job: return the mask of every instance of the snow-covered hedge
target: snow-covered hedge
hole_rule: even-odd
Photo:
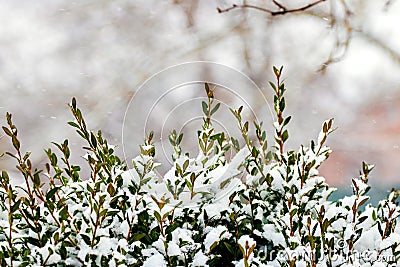
[[[100,132],[89,131],[74,98],[69,106],[75,119],[69,123],[87,142],[85,157],[90,168],[90,177],[80,176],[81,167],[71,164],[68,140],[55,145],[59,158],[52,149],[45,150],[49,160],[44,170],[34,169],[29,159],[29,153],[23,154],[11,115],[7,114],[7,126],[3,127],[4,132],[10,137],[16,153],[6,153],[17,160],[17,167],[26,182],[16,187],[6,171],[1,172],[0,205],[0,266],[382,266],[395,265],[400,259],[397,194],[395,190],[376,207],[364,204],[368,199],[368,175],[374,166],[363,163],[359,178],[352,179],[353,195],[334,201],[328,198],[335,189],[327,185],[324,178],[319,176],[318,168],[327,158],[331,151],[324,143],[332,130],[332,119],[325,121],[318,139],[307,146],[301,145],[297,151],[286,151],[284,145],[289,136],[286,126],[291,118],[284,116],[285,104],[285,87],[281,80],[282,69],[273,68],[278,82],[270,84],[275,93],[274,102],[276,116],[274,142],[270,148],[267,144],[266,133],[259,124],[254,123],[254,139],[249,136],[250,124],[242,120],[242,108],[231,110],[243,135],[237,140],[213,129],[211,117],[219,107],[209,86],[205,86],[208,101],[203,102],[204,124],[198,132],[199,155],[191,158],[180,146],[182,135],[172,131],[169,138],[174,149],[173,166],[161,180],[156,173],[155,148],[152,142],[153,133],[147,136],[138,156],[132,160],[134,168],[128,169],[126,163],[114,155],[114,147],[107,143]],[[235,155],[230,158],[226,157],[231,151]]]

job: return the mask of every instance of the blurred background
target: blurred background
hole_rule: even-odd
[[[146,127],[158,133],[168,132],[173,128],[188,132],[185,144],[190,148],[191,140],[188,117],[180,121],[181,115],[191,111],[201,117],[201,103],[194,105],[189,100],[200,99],[204,94],[199,86],[182,86],[178,78],[184,76],[189,81],[215,81],[222,77],[231,82],[240,75],[249,77],[254,84],[244,78],[236,83],[232,90],[238,93],[229,95],[220,88],[215,97],[228,106],[237,107],[243,101],[251,110],[249,117],[261,117],[267,126],[273,120],[266,105],[272,102],[268,81],[273,80],[272,65],[283,66],[287,93],[287,114],[293,115],[290,127],[289,147],[295,148],[317,138],[323,121],[333,117],[338,128],[327,141],[334,152],[321,169],[328,182],[344,193],[351,191],[351,178],[357,176],[363,160],[376,166],[370,177],[373,196],[380,197],[393,187],[400,186],[400,41],[400,1],[376,0],[325,0],[303,11],[274,16],[267,12],[251,8],[236,8],[219,14],[217,8],[224,10],[235,4],[255,5],[270,10],[283,10],[272,1],[214,0],[146,0],[126,1],[85,0],[79,1],[62,0],[20,1],[2,0],[0,6],[0,114],[11,112],[18,128],[23,150],[31,150],[34,165],[43,166],[46,158],[43,149],[52,146],[50,142],[60,142],[69,137],[73,154],[82,155],[80,148],[83,144],[66,122],[72,120],[67,104],[75,95],[91,130],[101,129],[110,142],[123,149],[128,161],[139,152],[138,145],[142,143],[144,124],[140,119],[147,118],[149,108],[162,102],[163,108],[153,113],[154,118]],[[205,61],[214,62],[234,71],[214,73],[210,64],[201,64],[192,69],[174,67],[171,75],[157,76],[153,84],[146,83],[155,74],[171,66],[192,61]],[[281,0],[280,3],[289,10],[308,5],[312,0],[297,1]],[[16,164],[8,157],[0,157],[0,168],[10,170]],[[0,152],[11,151],[10,141],[0,133]],[[219,125],[223,130],[235,122]],[[202,125],[199,120],[192,125],[196,129]],[[176,84],[180,90],[167,91]],[[186,108],[176,103],[191,103]],[[274,133],[270,130],[270,141]],[[83,159],[76,157],[78,163]],[[6,123],[3,116],[2,125]]]

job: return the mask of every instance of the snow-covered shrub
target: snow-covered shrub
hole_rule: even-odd
[[[331,150],[324,144],[332,130],[332,119],[325,121],[317,140],[307,146],[301,145],[297,151],[286,151],[284,146],[289,136],[286,127],[292,117],[284,117],[286,88],[281,80],[282,69],[273,68],[278,82],[270,84],[275,93],[274,106],[276,117],[273,147],[268,146],[266,133],[260,124],[254,123],[255,137],[249,137],[250,123],[242,120],[242,107],[232,111],[242,134],[240,141],[214,129],[211,118],[219,107],[209,86],[205,84],[208,102],[203,102],[204,122],[198,133],[199,154],[193,158],[180,147],[182,135],[173,130],[169,138],[174,150],[172,157],[174,164],[161,180],[156,173],[157,163],[151,133],[145,139],[140,155],[133,159],[133,169],[128,169],[127,164],[114,154],[114,147],[107,143],[100,131],[96,133],[89,130],[74,98],[69,106],[75,119],[69,123],[87,143],[85,158],[90,169],[90,177],[81,177],[81,167],[72,164],[67,140],[59,144],[54,143],[57,154],[51,149],[44,150],[49,160],[44,170],[34,168],[29,159],[29,153],[22,153],[16,127],[10,114],[6,114],[7,124],[2,130],[11,138],[15,153],[5,152],[17,160],[17,168],[24,178],[24,184],[15,185],[5,170],[1,173],[0,202],[0,266],[268,266],[380,266],[395,265],[400,259],[397,192],[393,192],[376,207],[364,205],[368,198],[368,175],[374,166],[363,163],[359,177],[352,180],[354,194],[335,201],[330,200],[329,196],[335,189],[327,185],[324,178],[319,176],[318,168],[328,157]],[[234,152],[234,157],[227,159],[229,152]]]

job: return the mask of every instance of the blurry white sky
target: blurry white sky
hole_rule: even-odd
[[[347,1],[353,16],[345,17],[341,0],[329,0],[305,12],[276,17],[254,10],[235,10],[221,14],[216,13],[216,7],[224,8],[241,1],[185,1],[159,0],[75,1],[59,0],[24,1],[2,0],[0,4],[0,113],[11,112],[19,129],[24,149],[33,151],[33,159],[37,164],[44,159],[43,148],[50,146],[51,140],[60,142],[67,138],[74,140],[75,133],[65,125],[71,118],[67,105],[72,96],[76,96],[91,129],[102,129],[111,142],[120,146],[123,117],[129,101],[141,84],[152,75],[169,66],[190,61],[205,60],[227,65],[246,74],[270,96],[267,81],[273,79],[271,69],[273,65],[284,65],[284,74],[286,78],[288,114],[293,114],[290,139],[292,146],[307,142],[312,138],[316,138],[323,120],[334,117],[338,130],[331,136],[329,144],[335,151],[323,173],[332,184],[348,186],[350,177],[357,175],[362,159],[377,166],[371,183],[385,181],[389,186],[399,184],[400,160],[400,19],[400,1],[393,1],[389,7],[384,4],[388,1],[366,0]],[[344,46],[335,44],[346,42],[346,17],[353,30],[347,52],[339,62],[328,66],[325,72],[317,71],[333,52],[334,57],[342,55]],[[137,144],[141,142],[142,129],[128,129],[140,134],[132,137],[128,150],[132,156],[138,151]],[[261,104],[250,89],[246,95],[245,90],[241,94],[250,100],[253,108],[260,111]],[[143,100],[151,101],[160,97],[156,87]],[[1,152],[9,148],[7,137],[0,140]],[[0,168],[11,167],[9,159],[0,158]],[[274,8],[269,1],[246,1]],[[171,111],[175,106],[173,96],[169,96]],[[202,68],[197,75],[212,75]],[[73,141],[75,151],[82,145],[77,141]],[[296,1],[296,5],[301,6],[309,1]],[[162,126],[154,124],[154,130],[158,131]],[[185,98],[193,98],[197,94],[189,94]],[[166,114],[159,114],[161,122]],[[183,125],[175,125],[178,130]]]

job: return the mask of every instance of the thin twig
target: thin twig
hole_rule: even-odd
[[[386,43],[382,41],[370,34],[366,32],[362,31],[355,32],[359,35],[356,36],[359,36],[364,39],[373,44],[377,47],[381,49],[387,54],[398,64],[400,64],[400,54],[392,48]]]
[[[311,3],[299,8],[289,9],[284,6],[275,0],[273,0],[273,3],[277,6],[278,6],[280,10],[275,11],[273,10],[258,6],[247,4],[237,5],[239,4],[234,4],[230,7],[225,9],[217,8],[217,11],[220,13],[228,12],[232,10],[237,9],[247,8],[254,9],[264,12],[268,13],[273,16],[283,15],[288,13],[292,13],[304,11],[323,2],[327,1],[325,0],[319,0]]]
[[[347,53],[353,35],[354,29],[351,24],[350,20],[353,13],[348,6],[345,1],[341,1],[342,6],[344,10],[344,14],[343,21],[339,22],[334,18],[332,18],[332,26],[337,28],[336,45],[334,49],[331,52],[328,59],[324,62],[318,70],[318,72],[325,72],[328,66],[335,63],[340,62],[344,58]],[[345,31],[345,36],[342,41],[339,33],[339,28],[343,28]],[[338,24],[342,22],[342,25]],[[333,16],[333,14],[330,15]]]
[[[279,1],[273,0],[273,3],[281,9],[284,10],[287,8],[278,2]]]
[[[249,8],[254,9],[265,12],[272,14],[275,12],[273,11],[262,7],[251,5],[245,4],[247,5],[240,5],[234,4],[230,7],[225,9],[222,9],[218,7],[217,10],[220,13],[228,12],[234,9],[236,9]]]

